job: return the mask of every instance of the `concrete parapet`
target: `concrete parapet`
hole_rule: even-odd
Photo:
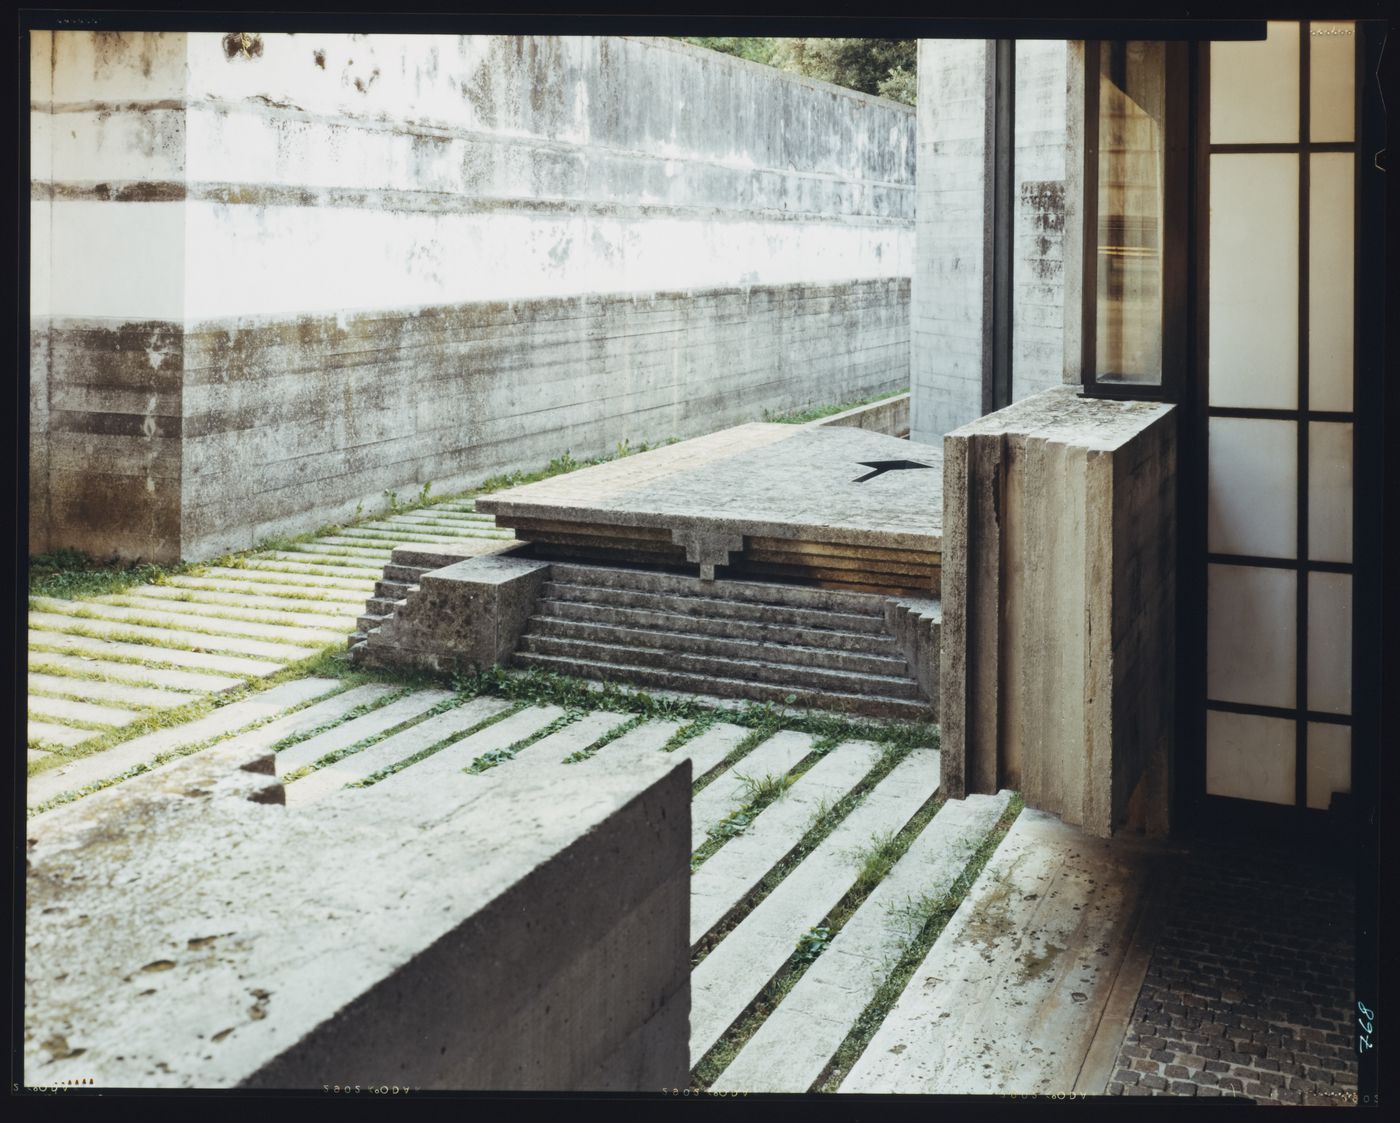
[[[576,770],[557,764],[479,776],[437,774],[415,785],[411,768],[395,786],[350,790],[297,810],[242,798],[266,753],[245,752],[246,761],[206,752],[38,817],[28,827],[24,1084],[95,1083],[97,1087],[280,1088],[388,1084],[417,1089],[645,1090],[685,1084],[688,1065],[690,764],[657,754],[579,784]]]
[[[422,574],[395,611],[354,650],[356,661],[372,666],[409,668],[439,671],[452,670],[480,671],[507,661],[515,649],[550,569],[550,562],[501,553],[468,558]]]
[[[910,394],[906,393],[857,407],[807,423],[812,427],[853,427],[901,438],[907,438],[910,433]]]
[[[1157,403],[1084,399],[1071,388],[1059,386],[947,434],[944,456],[943,638],[940,681],[944,789],[950,797],[1019,787],[1028,805],[1048,811],[1103,838],[1127,823],[1164,834],[1168,826],[1174,695],[1176,419],[1174,406]]]

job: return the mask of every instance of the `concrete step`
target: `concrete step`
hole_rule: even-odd
[[[113,620],[71,616],[46,612],[30,612],[28,620],[31,631],[55,632],[71,634],[85,632],[97,637],[138,645],[144,640],[176,644],[184,650],[245,655],[286,663],[305,658],[316,653],[316,649],[227,635],[213,635]],[[161,646],[145,649],[163,654],[173,649]],[[147,656],[158,660],[160,655]]]
[[[874,654],[766,638],[758,641],[688,631],[686,617],[671,617],[678,630],[633,627],[620,624],[563,619],[550,614],[548,604],[539,606],[541,614],[529,617],[527,635],[636,649],[717,658],[741,663],[760,662],[834,671],[851,674],[909,678],[909,669],[904,657],[892,648],[888,654]]]
[[[478,697],[423,721],[286,785],[286,799],[288,808],[304,806],[333,795],[347,785],[366,779],[374,773],[405,759],[449,737],[462,734],[509,707],[510,703],[498,698]]]
[[[197,700],[201,695],[121,682],[106,682],[31,671],[27,678],[28,688],[32,696],[37,692],[133,707],[166,709],[178,707]]]
[[[1065,1094],[1073,1092],[1130,941],[1138,908],[1148,888],[1145,866],[1129,849],[1091,838],[1044,812],[1023,810],[840,1087],[841,1092],[961,1094]]]
[[[54,698],[30,695],[27,700],[28,713],[54,724],[87,723],[112,728],[121,728],[140,720],[144,715],[134,710],[92,703],[65,698]]]
[[[62,632],[31,628],[28,636],[32,658],[49,656],[47,652],[32,650],[36,648],[50,648],[60,652],[91,656],[134,659],[183,668],[190,668],[249,678],[265,677],[283,670],[284,663],[239,656],[150,645]]]
[[[871,630],[847,631],[828,626],[831,614],[792,610],[791,614],[806,617],[810,624],[788,623],[770,619],[752,620],[680,613],[546,597],[538,600],[536,610],[540,615],[571,621],[720,637],[747,642],[785,644],[904,658],[891,635]]]
[[[393,614],[404,602],[405,597],[393,597],[376,595],[365,602],[363,615],[385,616]]]
[[[551,566],[551,578],[542,585],[541,598],[727,621],[734,620],[765,624],[868,633],[883,637],[887,635],[883,613],[837,611],[814,606],[773,601],[730,599],[726,595],[731,582],[716,582],[708,595],[692,591],[674,593],[646,588],[642,579],[657,576],[639,571],[626,571],[639,579],[637,587],[567,582],[559,575],[560,565]],[[759,586],[763,589],[784,588],[780,586]],[[871,597],[877,605],[881,598]]]
[[[818,693],[829,690],[847,694],[916,701],[919,697],[916,683],[909,677],[830,669],[813,665],[692,653],[672,647],[642,644],[642,640],[658,640],[660,633],[641,633],[638,641],[610,643],[525,632],[517,657],[523,654],[554,657],[584,664],[650,665],[695,676],[727,676],[794,692]]]
[[[626,589],[664,595],[670,598],[693,596],[754,605],[805,608],[861,616],[876,616],[883,624],[884,596],[793,585],[737,580],[704,582],[697,578],[638,570],[559,562],[551,566],[551,580],[559,583],[596,588]]]
[[[381,598],[391,601],[399,601],[404,599],[412,592],[417,590],[418,586],[416,576],[411,580],[381,579],[375,583],[373,596],[376,600]]]
[[[452,692],[440,690],[426,690],[415,692],[347,721],[343,721],[326,730],[278,750],[275,759],[275,773],[281,777],[313,763],[330,754],[379,736],[399,725],[419,718],[433,707],[449,700]]]
[[[780,731],[757,745],[699,792],[692,801],[692,850],[698,850],[705,842],[711,829],[745,804],[749,785],[746,781],[757,781],[767,777],[783,777],[811,752],[814,741],[810,735],[791,731]]]
[[[308,703],[337,689],[340,684],[334,679],[307,678],[279,684],[250,698],[227,704],[202,719],[141,735],[103,751],[29,778],[26,793],[27,805],[32,808],[49,800],[102,781],[114,779],[134,767],[151,763],[161,754],[180,751],[213,739],[229,737],[253,724],[277,717],[286,709]]]
[[[92,686],[93,681],[78,676],[97,675],[114,680],[116,684],[131,684],[166,689],[173,692],[185,692],[198,696],[243,686],[245,679],[224,675],[146,666],[91,657],[30,650],[27,655],[30,672],[69,676],[68,681]]]
[[[977,795],[945,804],[835,936],[829,947],[816,959],[712,1086],[715,1091],[803,1093],[811,1088],[916,934],[920,914],[910,915],[911,906],[922,898],[937,898],[948,891],[1007,806],[1009,792],[995,796]]]
[[[800,937],[827,915],[854,885],[861,871],[860,849],[875,836],[900,830],[938,788],[938,753],[917,750],[895,767],[787,877],[725,937],[691,974],[691,1066],[696,1066],[789,958]]]
[[[854,694],[836,690],[796,688],[717,675],[684,672],[633,663],[615,663],[518,651],[512,657],[513,665],[595,680],[620,682],[640,687],[654,687],[686,694],[785,704],[790,695],[794,705],[882,720],[927,722],[934,717],[928,703],[871,694]]]
[[[271,624],[191,611],[171,611],[168,605],[154,609],[109,603],[109,599],[76,602],[31,598],[34,604],[47,611],[83,618],[90,614],[105,620],[176,629],[188,629],[197,636],[208,633],[314,645],[341,641],[344,629],[307,628],[285,623]]]
[[[694,946],[726,917],[801,840],[825,807],[837,803],[863,779],[880,757],[879,747],[867,742],[846,742],[833,749],[804,774],[780,797],[764,809],[747,831],[726,843],[697,870],[692,878],[690,939]]]
[[[412,784],[419,791],[424,783],[464,783],[481,777],[467,777],[463,773],[479,756],[508,747],[535,734],[563,715],[563,709],[553,705],[528,706],[500,721],[445,747],[438,752],[379,782],[376,786],[388,785],[395,790],[407,786],[406,777],[412,774]]]
[[[359,616],[356,623],[355,635],[362,637],[377,629],[390,617],[391,613],[366,613]]]

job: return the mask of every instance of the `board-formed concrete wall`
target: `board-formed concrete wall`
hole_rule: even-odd
[[[1176,407],[1159,403],[1084,399],[1064,385],[997,411],[946,436],[944,458],[941,701],[943,790],[951,798],[1014,786],[1030,805],[1105,838],[1128,822],[1160,834],[1169,828],[1174,702],[1176,499]]]
[[[490,472],[538,466],[567,448],[579,457],[608,451],[618,442],[682,438],[777,411],[896,390],[909,383],[908,289],[913,257],[914,112],[907,107],[668,40],[582,37],[40,33],[32,36],[31,550],[67,545],[133,557],[202,557],[383,504],[384,492],[469,485]]]
[[[993,232],[994,45],[984,40],[921,40],[919,68],[916,248],[911,297],[911,439],[939,445],[948,432],[981,416],[989,401],[992,291],[990,273]],[[1078,301],[1078,251],[1067,245],[1066,209],[1073,209],[1077,144],[1067,113],[1070,91],[1079,81],[1077,43],[1024,40],[1015,43],[1014,147],[1011,228],[1012,286],[1012,402],[1078,377],[1077,330],[1067,313],[1067,274],[1073,274],[1068,299]]]

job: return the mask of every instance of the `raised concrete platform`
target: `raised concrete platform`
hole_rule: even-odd
[[[730,577],[795,581],[809,585],[882,593],[937,596],[941,566],[942,453],[889,436],[854,428],[755,423],[726,430],[478,499],[477,510],[495,515],[499,526],[512,528],[540,557],[631,563],[698,572],[702,579]]]

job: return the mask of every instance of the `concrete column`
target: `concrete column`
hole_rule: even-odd
[[[985,258],[990,231],[988,153],[992,99],[989,42],[984,40],[923,40],[919,41],[915,245],[915,259],[911,291],[911,440],[937,445],[948,431],[982,415],[984,364],[987,359],[988,274]]]

